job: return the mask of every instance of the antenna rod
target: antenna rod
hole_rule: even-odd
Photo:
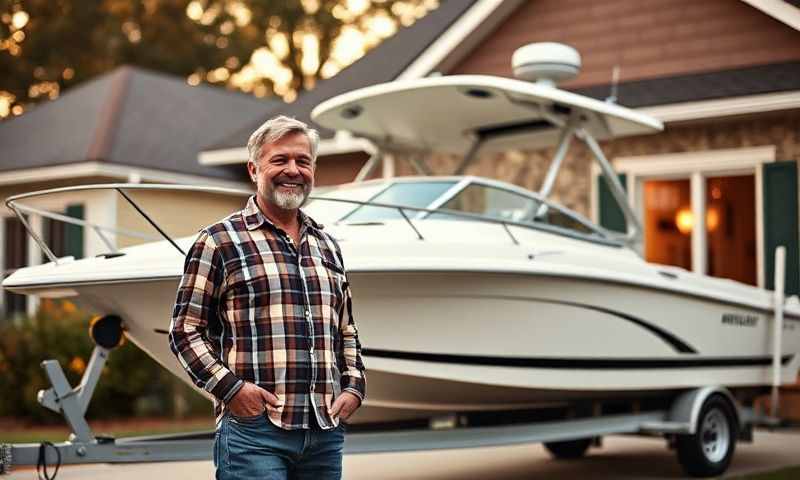
[[[618,64],[613,67],[612,72],[611,92],[609,97],[607,97],[605,101],[608,103],[616,103],[618,99],[618,86],[621,68]]]

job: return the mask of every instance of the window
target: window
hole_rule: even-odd
[[[60,257],[71,256],[77,259],[83,258],[84,254],[84,227],[49,218],[43,218],[43,239],[46,245],[48,245],[56,257]],[[84,217],[84,209],[83,205],[77,204],[67,206],[63,214],[66,216],[82,220]]]
[[[693,226],[690,180],[652,180],[644,182],[643,186],[644,196],[644,212],[643,221],[645,245],[645,259],[650,262],[666,265],[678,266],[690,270],[692,263],[692,250],[691,233]]]
[[[774,164],[776,150],[774,146],[756,147],[618,158],[614,160],[615,168],[626,175],[629,196],[635,200],[634,208],[642,215],[644,226],[644,254],[647,261],[677,265],[701,274],[732,279],[751,285],[766,286],[765,275],[769,276],[775,247],[764,242],[765,232],[775,223],[796,222],[796,215],[783,215],[791,202],[786,202],[778,193],[775,216],[782,222],[766,222],[759,218],[773,213],[763,202],[765,196],[773,187],[763,179],[763,170]],[[609,206],[600,195],[597,213]],[[790,173],[784,177],[796,185],[796,175]],[[796,223],[789,226],[792,232],[796,232]]]
[[[15,217],[6,217],[4,221],[5,242],[4,249],[5,269],[3,277],[10,275],[17,269],[27,265],[28,239],[27,233],[21,221]],[[4,303],[6,316],[17,314],[26,313],[27,301],[26,296],[12,293],[5,289],[4,294]]]
[[[754,174],[733,176],[706,178],[706,202],[707,270],[707,274],[712,276],[731,279],[753,285],[757,285],[756,257],[757,253],[756,240],[755,183]]]
[[[382,203],[420,208],[425,208],[455,184],[455,182],[402,182],[393,184],[385,190],[370,200],[372,202]],[[400,219],[402,215],[397,208],[379,207],[368,205],[364,205],[359,207],[347,216],[343,220],[349,223],[356,223]],[[409,213],[410,217],[416,213]]]

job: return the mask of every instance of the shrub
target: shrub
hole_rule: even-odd
[[[42,299],[37,315],[30,318],[20,318],[14,321],[0,321],[0,417],[13,417],[39,423],[57,423],[62,421],[61,416],[39,405],[37,401],[37,391],[51,387],[40,363],[46,359],[54,359],[60,363],[70,384],[77,385],[89,361],[94,345],[88,334],[89,315],[76,308],[71,302]],[[87,419],[105,419],[133,415],[162,416],[173,415],[177,404],[184,414],[210,414],[210,403],[163,368],[129,341],[112,351],[104,368],[88,409]]]

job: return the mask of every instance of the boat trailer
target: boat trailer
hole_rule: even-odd
[[[344,454],[355,454],[419,451],[542,443],[556,458],[575,458],[583,455],[592,443],[606,435],[619,434],[663,435],[677,452],[679,461],[687,472],[695,476],[712,476],[721,474],[728,466],[737,441],[752,441],[753,426],[779,427],[777,412],[783,322],[785,247],[777,247],[774,301],[776,306],[773,342],[772,416],[757,413],[753,408],[742,406],[725,387],[710,386],[685,390],[670,400],[669,408],[641,411],[635,401],[632,412],[620,414],[602,414],[602,403],[593,403],[592,415],[579,418],[488,426],[465,426],[456,413],[444,418],[445,429],[439,425],[441,419],[431,419],[430,428],[349,433],[345,439]],[[42,365],[52,386],[39,392],[37,398],[41,405],[62,415],[73,432],[66,441],[57,443],[0,444],[0,475],[7,473],[15,466],[36,466],[40,479],[53,480],[62,464],[122,463],[211,460],[215,432],[207,432],[116,438],[94,435],[84,415],[111,350],[122,343],[124,336],[121,317],[113,315],[95,318],[90,325],[90,336],[96,344],[78,387],[71,387],[60,364],[55,360],[44,360]]]
[[[722,402],[732,407],[734,417],[731,424],[732,440],[752,441],[752,426],[757,423],[764,424],[764,418],[756,418],[752,409],[740,407],[725,388],[707,387],[686,391],[677,397],[669,409],[611,415],[598,415],[574,419],[490,426],[459,427],[458,416],[452,415],[444,428],[431,424],[431,428],[407,430],[358,432],[346,435],[344,454],[402,452],[543,443],[557,458],[572,458],[580,456],[603,436],[617,434],[664,435],[672,446],[678,436],[693,439],[708,437],[708,429],[701,414],[709,403]],[[57,407],[74,430],[67,441],[0,445],[0,474],[9,473],[14,466],[37,466],[40,478],[51,480],[55,478],[60,464],[121,463],[211,460],[214,431],[204,432],[120,438],[95,436],[82,415],[98,375],[93,369],[100,370],[108,355],[108,349],[97,345],[84,379],[78,387],[69,389],[60,366],[54,361],[42,362],[53,384],[52,388],[39,394],[39,402],[48,408]]]
[[[487,426],[460,426],[458,419],[469,415],[444,417],[445,428],[441,427],[442,421],[431,421],[430,428],[349,433],[345,439],[344,454],[419,451],[542,443],[558,458],[573,458],[583,455],[590,445],[606,435],[619,434],[663,435],[673,445],[684,439],[686,444],[695,444],[705,448],[732,448],[737,440],[752,441],[752,425],[757,424],[773,424],[763,417],[757,417],[752,409],[741,407],[727,389],[720,387],[705,387],[685,391],[676,397],[667,409],[603,415],[599,403],[590,417]],[[116,438],[95,435],[86,420],[85,413],[103,367],[111,351],[122,339],[119,317],[109,316],[93,322],[91,332],[96,344],[91,359],[79,385],[73,388],[68,383],[61,367],[54,359],[41,363],[53,387],[39,392],[38,401],[46,408],[61,413],[72,430],[68,440],[58,443],[0,444],[0,474],[7,473],[15,466],[36,466],[40,479],[53,480],[60,466],[67,464],[152,462],[210,460],[215,432],[207,432]],[[718,412],[728,412],[720,417],[728,426],[728,437],[718,436],[708,422],[709,405],[716,406]],[[694,467],[686,465],[679,448],[679,458],[689,472]]]

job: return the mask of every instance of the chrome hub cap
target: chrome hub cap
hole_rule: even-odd
[[[701,427],[700,435],[704,456],[711,462],[716,463],[722,461],[725,457],[730,447],[730,428],[727,417],[721,410],[714,408],[706,415]]]

